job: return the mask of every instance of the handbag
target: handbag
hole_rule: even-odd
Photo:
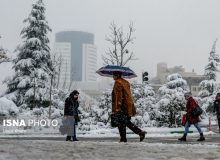
[[[202,108],[197,104],[197,106],[195,107],[191,113],[192,118],[193,117],[200,116],[203,112]]]
[[[74,134],[73,131],[75,121],[73,116],[69,116],[65,118],[63,118],[62,123],[62,124],[59,128],[60,133],[63,135],[67,134],[68,135],[73,135]]]
[[[117,127],[121,124],[126,124],[128,119],[127,115],[123,112],[121,111],[119,112],[118,112],[111,114],[111,126],[113,127]]]
[[[182,126],[185,126],[186,122],[186,114],[183,114],[182,119]]]

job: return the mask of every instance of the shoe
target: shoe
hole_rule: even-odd
[[[119,142],[127,142],[127,139],[125,138],[121,138]]]
[[[200,138],[196,141],[205,141],[205,137],[204,136],[200,136]]]
[[[71,141],[71,136],[67,136],[66,139],[66,141]]]
[[[205,137],[204,137],[203,133],[200,133],[200,138],[196,141],[205,141]]]
[[[145,135],[147,133],[143,131],[139,134],[140,138],[140,142],[141,142],[145,139]]]
[[[184,134],[181,138],[177,139],[180,141],[186,141],[186,135]]]
[[[71,140],[74,141],[79,141],[79,140],[75,138],[76,139]]]
[[[72,141],[79,141],[74,135],[72,138]]]

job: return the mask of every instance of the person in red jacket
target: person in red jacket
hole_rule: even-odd
[[[186,101],[187,99],[186,110],[186,118],[185,129],[183,137],[182,137],[177,140],[182,141],[186,141],[186,137],[189,130],[190,125],[193,124],[197,129],[200,134],[200,138],[196,141],[204,141],[205,139],[202,131],[199,125],[198,124],[199,120],[199,116],[192,116],[191,114],[193,110],[197,107],[197,103],[196,102],[193,98],[191,92],[188,92],[184,94]]]

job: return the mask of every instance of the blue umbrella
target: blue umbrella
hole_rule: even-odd
[[[113,77],[113,72],[117,71],[122,72],[122,77],[125,78],[133,78],[138,76],[128,67],[118,66],[110,65],[106,65],[108,66],[105,66],[101,68],[97,71],[95,72],[102,76],[111,77]]]

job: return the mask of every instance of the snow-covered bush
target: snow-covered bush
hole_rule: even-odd
[[[13,101],[6,99],[8,98],[2,97],[0,99],[0,116],[8,117],[12,116],[16,116],[19,112],[18,108]]]
[[[136,108],[137,113],[135,117],[132,118],[132,121],[137,125],[142,127],[151,126],[155,126],[156,124],[156,116],[158,111],[155,104],[156,104],[156,100],[155,93],[150,85],[146,83],[142,84],[139,84],[134,82],[134,83],[131,84],[131,88],[134,101],[134,104]]]
[[[167,126],[171,127],[174,126],[175,122],[175,116],[178,115],[178,112],[185,109],[185,102],[184,93],[188,91],[187,83],[186,82],[182,77],[180,74],[176,73],[174,74],[172,74],[167,77],[167,83],[163,85],[163,86],[159,88],[159,100],[157,103],[158,109],[159,107],[160,114],[157,120],[159,122],[160,126]]]
[[[79,116],[81,117],[81,121],[79,124],[79,129],[81,130],[85,130],[87,131],[99,128],[101,127],[102,128],[110,127],[110,123],[111,105],[112,104],[111,99],[111,91],[109,90],[105,91],[102,96],[97,99],[97,102],[93,103],[90,108],[84,108],[84,110],[82,106],[80,109],[80,112],[83,113]]]

